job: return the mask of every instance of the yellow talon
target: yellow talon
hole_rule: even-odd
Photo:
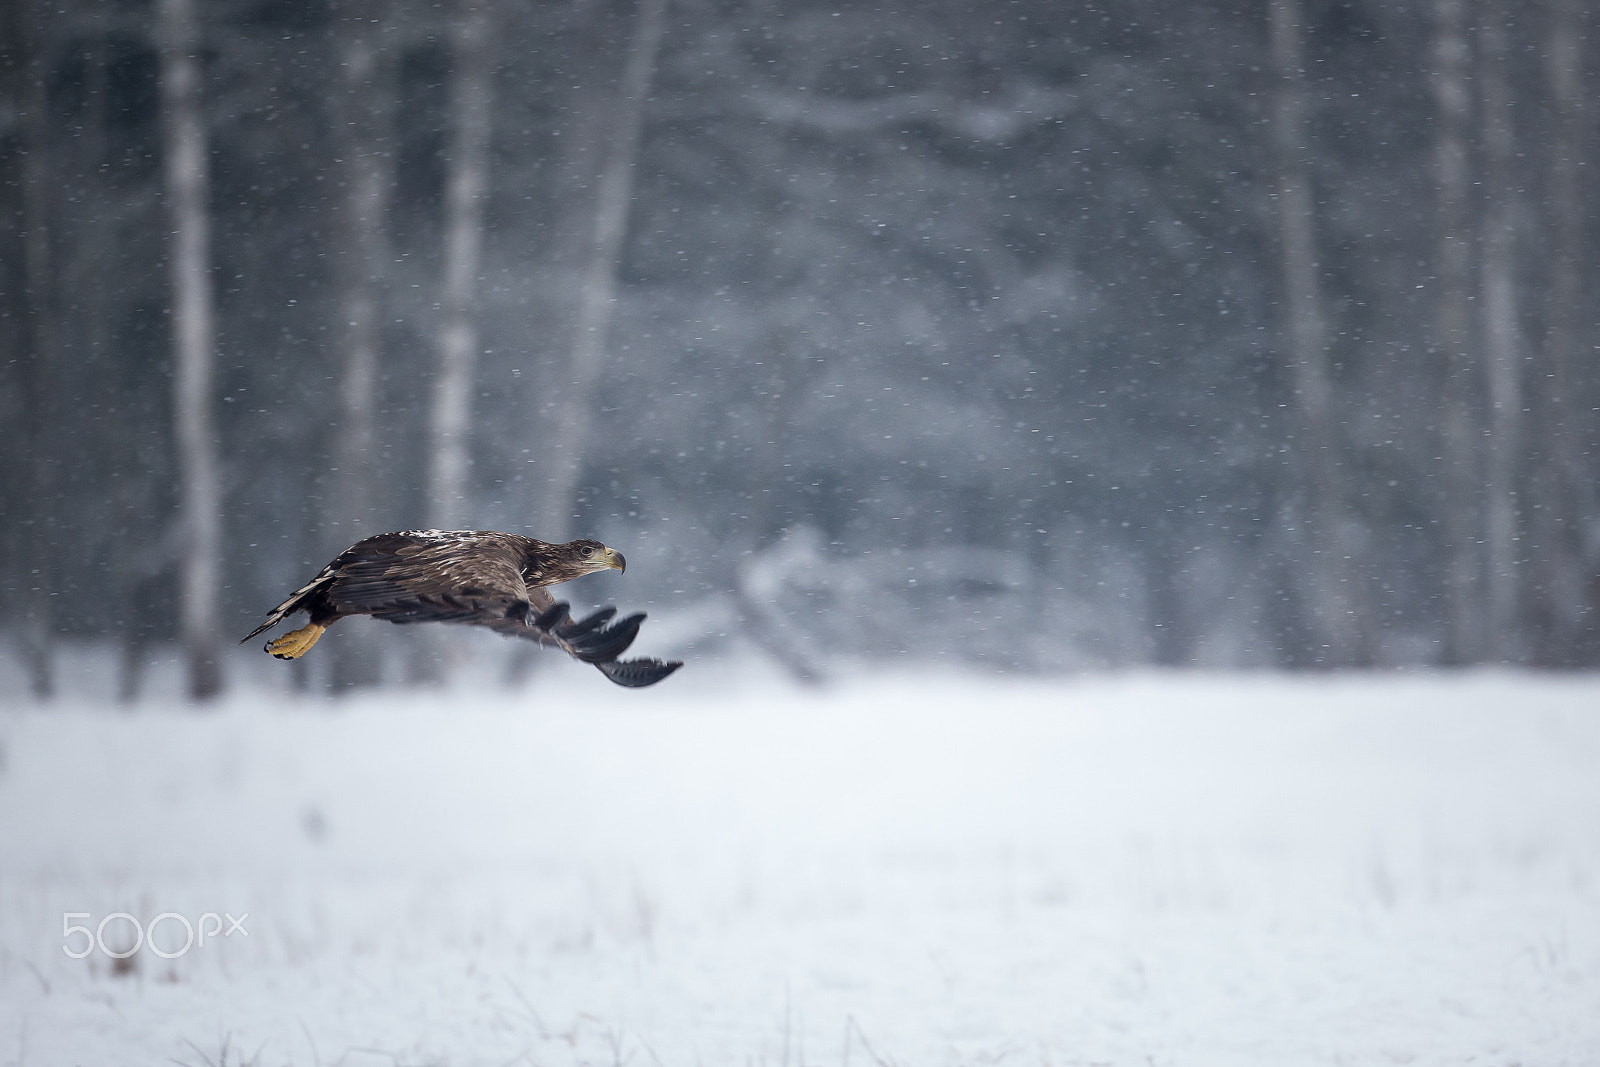
[[[267,642],[264,650],[277,658],[287,660],[299,658],[313,647],[327,627],[323,625],[312,623]]]

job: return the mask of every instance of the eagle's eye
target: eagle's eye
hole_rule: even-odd
[[[585,551],[585,555],[592,558],[598,554],[598,549],[589,546]]]

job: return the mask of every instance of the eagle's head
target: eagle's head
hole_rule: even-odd
[[[563,562],[575,572],[574,576],[609,569],[615,569],[625,572],[626,562],[622,554],[592,539],[579,539],[556,547],[563,557]]]

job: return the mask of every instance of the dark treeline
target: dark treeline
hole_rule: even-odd
[[[836,655],[973,658],[1026,670],[1134,663],[1307,667],[1467,663],[1594,664],[1600,547],[1594,247],[1581,175],[1595,163],[1588,13],[1576,0],[1260,0],[1256,4],[933,0],[896,8],[789,0],[395,0],[14,0],[0,7],[0,590],[6,634],[42,695],[54,686],[51,646],[63,636],[116,638],[129,695],[151,650],[182,640],[197,696],[222,687],[221,650],[336,551],[369,532],[436,525],[601,538],[629,554],[628,583],[591,594],[649,602],[709,655],[721,633],[752,639],[805,676]],[[335,682],[375,681],[374,651],[354,632],[330,653]]]

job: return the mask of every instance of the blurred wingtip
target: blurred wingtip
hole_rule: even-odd
[[[612,661],[594,664],[606,677],[616,684],[630,688],[641,688],[655,684],[669,676],[683,666],[682,661],[664,661],[653,659],[635,659],[624,661]]]

